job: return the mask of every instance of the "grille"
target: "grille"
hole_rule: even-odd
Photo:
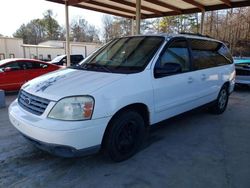
[[[50,101],[50,100],[35,96],[28,93],[23,90],[21,90],[18,97],[18,102],[21,107],[30,112],[37,115],[42,115],[45,110],[47,107]]]

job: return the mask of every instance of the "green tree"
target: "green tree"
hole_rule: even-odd
[[[158,19],[155,24],[158,29],[158,31],[166,33],[173,33],[188,32],[192,32],[197,33],[199,28],[198,17],[198,15],[196,14],[188,14],[190,15],[186,15],[170,16],[161,18],[160,20]]]
[[[89,24],[86,20],[82,18],[77,18],[79,19],[73,19],[71,23],[71,39],[72,37],[74,41],[83,42],[97,42],[99,41],[98,32],[99,34],[98,28],[97,30],[95,26]]]
[[[132,20],[127,18],[118,17],[106,15],[102,18],[103,28],[104,28],[103,37],[105,41],[106,42],[114,38],[118,37],[131,35],[132,24]]]
[[[42,15],[44,16],[42,20],[42,24],[44,28],[45,32],[46,39],[53,40],[57,40],[59,37],[61,28],[60,27],[60,26],[56,20],[55,21],[54,15],[52,10],[48,10]]]
[[[64,39],[63,34],[64,36],[63,30],[59,25],[57,21],[53,17],[53,13],[51,10],[47,10],[44,14],[44,17],[41,19],[34,19],[30,21],[30,22],[26,24],[22,24],[16,31],[13,35],[14,37],[23,38],[24,43],[27,44],[37,44],[43,41],[48,40],[53,40]]]
[[[107,42],[113,38],[112,27],[113,29],[113,16],[108,15],[104,15],[102,18],[103,32],[103,37],[105,42]]]
[[[22,38],[24,43],[27,44],[35,44],[35,41],[31,41],[30,38],[31,34],[32,34],[29,30],[27,26],[24,24],[22,24],[19,29],[17,29],[15,33],[14,32],[13,36],[18,38]]]

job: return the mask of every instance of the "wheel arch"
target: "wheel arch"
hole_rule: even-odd
[[[227,92],[230,93],[230,83],[231,82],[227,81],[221,86],[224,87],[224,85],[227,89]]]
[[[102,141],[102,146],[103,146],[105,138],[107,137],[108,133],[112,123],[120,114],[125,112],[128,111],[134,111],[140,114],[144,120],[146,126],[147,128],[150,124],[150,113],[147,105],[143,103],[132,103],[134,104],[130,104],[119,109],[112,117],[108,123],[108,124],[104,132],[103,138]]]

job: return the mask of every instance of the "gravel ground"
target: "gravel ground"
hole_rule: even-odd
[[[27,142],[9,122],[7,114],[7,108],[0,108],[0,187],[98,187],[117,188],[124,187],[135,188],[140,187],[145,188],[150,187],[203,188],[250,188],[250,89],[241,89],[236,91],[231,95],[227,111],[222,115],[217,116],[209,114],[204,110],[196,110],[166,121],[151,129],[149,137],[145,146],[137,155],[126,161],[119,163],[114,163],[99,154],[82,158],[76,158],[66,159],[53,156],[37,149]],[[7,105],[16,97],[16,93],[7,95]]]

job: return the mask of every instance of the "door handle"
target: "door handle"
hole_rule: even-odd
[[[201,76],[201,80],[203,80],[203,81],[207,79],[205,78],[207,78],[205,74],[202,74]]]
[[[193,82],[193,78],[191,77],[188,78],[188,83],[192,83]]]

